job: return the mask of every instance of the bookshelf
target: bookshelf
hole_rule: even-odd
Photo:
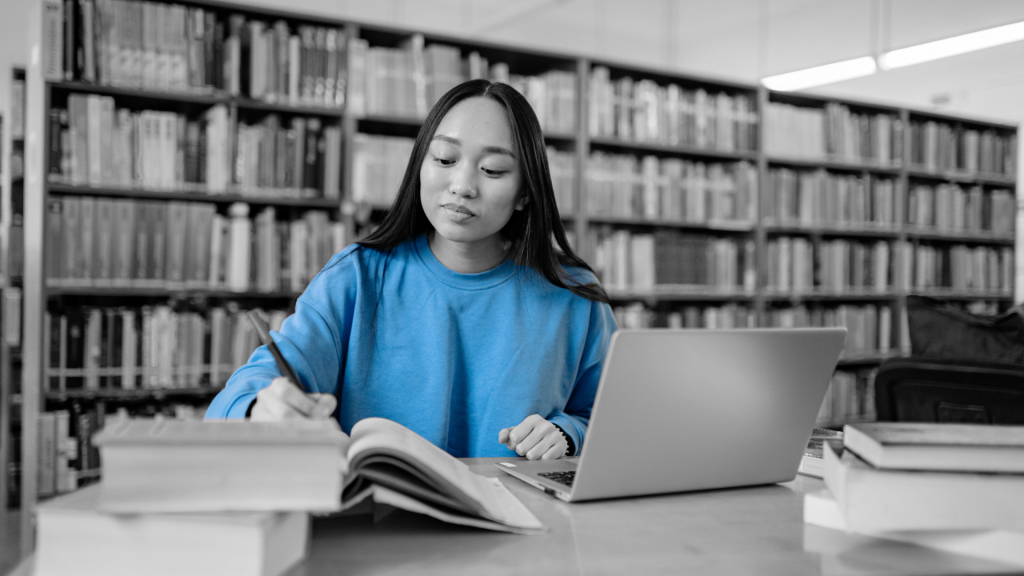
[[[542,122],[562,220],[577,251],[597,269],[622,327],[703,327],[849,325],[856,334],[844,355],[822,423],[870,417],[870,369],[906,349],[905,298],[914,292],[940,295],[976,308],[1004,309],[1011,301],[1014,224],[992,216],[1015,198],[1014,127],[881,105],[766,91],[758,87],[667,71],[219,2],[143,3],[130,0],[110,6],[146,6],[143,21],[165,10],[212,30],[214,41],[164,48],[168,54],[203,54],[163,80],[130,67],[63,70],[64,57],[43,60],[28,70],[25,299],[24,421],[34,428],[46,410],[158,409],[173,403],[198,405],[217,391],[231,364],[213,361],[214,331],[223,342],[237,313],[255,307],[286,314],[317,262],[372,229],[389,205],[421,121],[439,93],[465,79],[483,77],[509,82],[526,94]],[[64,239],[84,207],[95,215],[112,208],[148,212],[154,205],[251,242],[253,270],[230,271],[228,264],[251,260],[220,256],[223,268],[195,267],[158,277],[118,269],[114,252],[83,265],[63,254],[82,242],[55,243],[57,221]],[[186,350],[184,368],[161,381],[158,370],[128,370],[122,365],[68,365],[66,336],[72,327],[134,326],[135,339],[146,330],[140,319],[147,314],[210,340],[208,351]],[[266,273],[283,267],[265,247],[312,237],[323,252],[300,266],[289,257],[287,276]],[[184,136],[152,140],[145,152],[124,145],[150,124]],[[36,461],[24,465],[22,496],[29,509],[39,499]],[[132,154],[99,154],[100,166],[78,163],[81,150],[101,149],[108,132],[111,146]],[[307,166],[298,150],[300,133],[315,135],[318,154]],[[238,358],[252,342],[243,333],[220,358]],[[966,286],[952,283],[953,261],[957,269],[979,267]],[[43,46],[45,13],[41,8],[33,25],[36,46]],[[252,62],[274,54],[284,75]],[[71,142],[68,133],[84,119],[85,144]],[[24,454],[38,453],[36,435],[21,438]],[[148,45],[133,43],[130,12],[124,41],[145,53]],[[172,357],[142,368],[182,365]],[[185,247],[206,245],[185,233]],[[129,168],[116,159],[140,154]],[[206,265],[218,259],[187,252]],[[168,349],[188,342],[163,338]],[[99,246],[124,244],[101,238]]]

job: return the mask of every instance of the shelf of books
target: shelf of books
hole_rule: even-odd
[[[35,222],[42,227],[33,279],[41,294],[29,309],[39,323],[26,356],[33,365],[33,393],[25,397],[25,422],[40,430],[22,452],[40,455],[22,469],[21,494],[27,504],[98,479],[101,465],[89,437],[111,413],[156,414],[182,418],[202,418],[204,407],[259,343],[245,313],[260,308],[277,329],[308,282],[347,241],[341,210],[343,151],[349,35],[344,23],[215,4],[76,0],[48,2],[40,17],[50,41],[36,80],[42,106],[36,108],[38,187]]]
[[[850,329],[847,345],[818,420],[821,427],[874,418],[873,367],[881,360],[910,351],[905,326],[905,296],[923,294],[957,302],[975,312],[996,314],[1012,304],[1016,208],[1016,127],[894,108],[772,92],[766,97],[765,182],[761,220],[766,235],[767,299],[768,324],[787,326],[844,325]]]
[[[580,201],[581,235],[580,252],[593,267],[610,296],[618,324],[622,327],[705,328],[758,326],[757,241],[759,183],[758,164],[760,128],[756,87],[693,78],[668,72],[594,61],[585,66],[586,114],[580,155],[584,162]]]
[[[343,212],[351,216],[347,222],[354,237],[368,233],[392,203],[404,175],[415,137],[430,108],[449,89],[467,80],[482,78],[508,83],[525,95],[535,111],[544,133],[556,197],[561,215],[568,220],[575,212],[577,171],[575,155],[580,88],[577,59],[477,43],[468,43],[464,40],[368,26],[351,27],[353,37],[348,47],[349,70],[346,142],[350,150]]]
[[[872,418],[871,371],[881,360],[906,353],[905,298],[910,293],[937,294],[977,310],[1002,311],[1011,301],[1015,237],[1016,133],[1012,127],[869,104],[771,92],[757,87],[608,62],[234,5],[131,0],[46,0],[38,35],[51,41],[29,83],[29,128],[38,132],[33,194],[24,215],[34,226],[26,273],[26,421],[42,422],[41,435],[22,440],[27,454],[44,445],[48,456],[27,466],[22,489],[29,502],[97,476],[98,462],[82,435],[117,410],[195,415],[257,344],[243,313],[260,307],[279,325],[309,280],[334,252],[373,229],[396,195],[415,139],[428,110],[446,90],[471,77],[505,81],[527,96],[544,131],[559,212],[576,250],[596,269],[621,327],[706,328],[781,326],[847,326],[850,337],[818,424],[825,426]]]

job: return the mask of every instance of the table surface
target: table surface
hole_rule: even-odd
[[[802,493],[823,488],[822,481],[800,475],[793,481],[779,485],[567,504],[498,471],[493,464],[513,458],[465,459],[475,473],[498,478],[547,525],[547,533],[530,537],[450,525],[424,516],[390,508],[371,514],[314,519],[310,555],[286,576],[418,574],[422,576],[464,574],[505,574],[558,575],[607,574],[798,575],[859,576],[937,574],[1024,574],[1024,568],[936,551],[927,548],[806,525],[802,521]],[[31,575],[31,557],[12,572],[11,576]]]

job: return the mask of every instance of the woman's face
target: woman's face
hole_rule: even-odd
[[[491,248],[503,242],[498,233],[510,219],[514,210],[522,210],[526,203],[525,195],[520,194],[522,179],[520,163],[504,108],[491,98],[473,97],[462,101],[453,107],[441,121],[429,145],[428,151],[420,168],[421,202],[424,212],[439,236],[447,241],[471,244],[463,247]]]

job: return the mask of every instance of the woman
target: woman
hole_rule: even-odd
[[[297,300],[295,312],[273,337],[310,396],[302,393],[282,377],[266,347],[261,347],[234,374],[210,406],[206,418],[288,419],[336,416],[347,433],[359,419],[375,416],[398,421],[456,457],[508,456],[510,450],[531,459],[549,459],[577,453],[582,445],[604,358],[615,323],[607,298],[588,266],[571,252],[558,217],[540,127],[526,99],[506,84],[474,79],[452,89],[433,107],[420,130],[395,203],[379,228],[367,238],[335,255]]]

